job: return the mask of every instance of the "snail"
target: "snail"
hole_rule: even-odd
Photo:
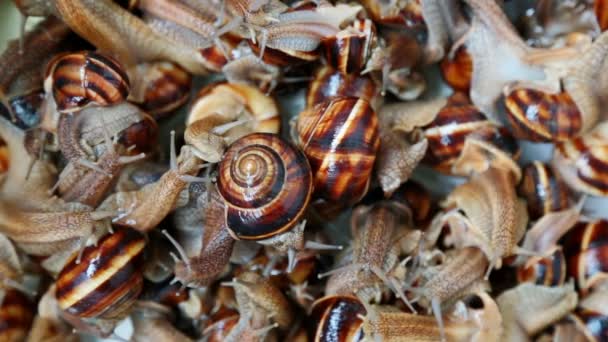
[[[323,39],[322,44],[324,48],[326,64],[345,74],[359,73],[364,69],[371,52],[372,45],[375,38],[375,27],[370,19],[357,20],[347,28],[339,32],[334,36]]]
[[[366,314],[366,310],[363,304],[354,296],[335,295],[331,295],[322,298],[315,301],[312,307],[310,316],[312,322],[311,329],[314,333],[314,337],[313,341],[326,341],[331,338],[340,341],[360,341],[363,337],[363,333],[362,328],[363,320],[359,317]]]
[[[353,74],[345,74],[328,66],[323,66],[314,71],[313,77],[307,89],[306,100],[306,107],[311,108],[318,104],[332,99],[336,97],[349,97],[360,98],[366,100],[372,104],[373,108],[378,108],[381,100],[379,96],[377,87],[371,77],[365,75]]]
[[[91,103],[101,106],[106,106],[123,102],[128,96],[130,89],[129,79],[123,66],[112,57],[98,52],[84,51],[83,52],[69,53],[56,56],[47,66],[45,81],[45,90],[52,95],[58,111],[62,113],[70,113],[81,109]]]
[[[34,316],[33,304],[31,302],[24,294],[17,290],[13,289],[10,289],[3,292],[0,298],[0,339],[4,341],[20,341],[25,340],[30,330]]]
[[[457,49],[453,57],[446,56],[440,65],[443,78],[448,85],[452,87],[455,91],[468,92],[471,84],[472,70],[473,67],[470,55],[467,53],[466,48],[463,46]]]
[[[56,297],[59,308],[69,317],[74,317],[78,320],[91,321],[91,320],[116,321],[128,315],[134,303],[141,293],[143,284],[142,267],[143,250],[145,245],[145,239],[139,232],[126,228],[115,228],[114,233],[105,236],[94,246],[87,247],[82,251],[82,255],[74,254],[71,260],[61,271],[56,281]]]
[[[554,286],[560,286],[565,284],[567,272],[566,271],[566,261],[562,249],[556,249],[553,254],[545,257],[534,256],[528,259],[525,264],[517,268],[517,276],[518,282],[531,282],[539,285]]]
[[[523,177],[517,191],[527,200],[528,210],[531,219],[536,219],[550,212],[559,211],[565,209],[569,206],[569,197],[570,191],[567,186],[559,176],[554,173],[550,166],[538,161],[534,161],[523,169]]]
[[[351,205],[359,201],[367,192],[375,159],[380,143],[378,119],[376,114],[369,103],[363,99],[349,98],[337,98],[319,104],[300,113],[296,122],[297,140],[308,159],[313,171],[315,196],[330,202],[339,203],[343,205]]]

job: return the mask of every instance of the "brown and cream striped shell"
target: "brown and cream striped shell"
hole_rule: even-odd
[[[24,341],[30,331],[30,327],[34,317],[34,304],[23,294],[17,290],[9,289],[4,291],[4,292],[0,298],[0,341]]]
[[[337,98],[317,105],[300,113],[296,125],[299,143],[310,162],[314,178],[315,195],[330,202],[352,205],[357,202],[367,193],[377,152],[380,144],[379,127],[377,115],[369,103],[365,99],[349,98]]]
[[[443,78],[447,84],[457,91],[468,92],[471,85],[473,66],[471,57],[466,50],[467,47],[461,46],[454,55],[451,60],[447,55],[440,65]]]
[[[515,137],[522,139],[541,142],[558,141],[567,141],[580,134],[584,124],[584,119],[582,114],[574,101],[567,92],[563,92],[556,94],[548,94],[544,92],[532,89],[517,89],[510,93],[505,99],[505,103],[507,118],[511,126],[511,129]]]
[[[307,90],[306,103],[308,109],[318,104],[336,97],[352,97],[364,99],[374,105],[379,98],[377,86],[370,76],[355,74],[345,74],[328,66],[322,66],[316,70]]]
[[[347,296],[327,296],[316,301],[313,305],[310,317],[312,322],[312,331],[314,335],[313,341],[318,342],[326,341],[347,342],[355,342],[363,339],[363,320],[360,318],[366,315],[366,310],[362,303],[355,297]]]
[[[557,249],[549,256],[536,256],[532,257],[523,265],[517,268],[517,278],[518,282],[531,282],[538,285],[555,286],[560,286],[564,284],[566,279],[566,261],[563,253],[561,249]]]
[[[602,219],[589,222],[578,222],[560,241],[562,244],[567,263],[568,276],[573,277],[576,281],[579,288],[583,293],[587,293],[589,289],[608,279],[608,220]]]
[[[266,239],[289,230],[299,221],[309,202],[312,192],[312,177],[310,167],[305,155],[298,149],[276,135],[267,133],[254,133],[238,139],[227,149],[219,165],[219,173],[217,187],[226,204],[226,223],[232,235],[237,239],[256,240]]]
[[[80,262],[77,261],[77,255],[73,255],[71,260],[60,273],[56,282],[56,297],[60,308],[70,314],[83,318],[93,318],[116,319],[124,317],[137,299],[142,290],[143,282],[143,251],[145,244],[145,237],[134,230],[126,228],[115,228],[115,233],[104,236],[95,246],[85,247]]]
[[[141,81],[144,87],[143,92],[143,101],[140,107],[151,115],[157,120],[168,115],[187,102],[189,98],[191,89],[192,76],[176,64],[168,62],[161,62],[157,63],[147,64],[138,67],[142,72],[143,76]]]
[[[47,92],[52,92],[55,101],[59,112],[71,112],[79,110],[91,102],[101,106],[106,106],[119,103],[125,100],[129,94],[130,86],[128,77],[122,65],[111,57],[98,52],[84,51],[83,52],[69,53],[57,56],[48,64],[46,72],[45,88]]]
[[[519,149],[515,140],[505,128],[496,125],[487,119],[485,115],[478,108],[471,104],[469,99],[463,93],[455,93],[449,100],[447,105],[439,111],[435,118],[424,130],[424,134],[428,141],[428,150],[423,162],[444,173],[452,173],[452,167],[458,159],[465,146],[466,139],[471,136],[489,143],[515,158],[519,153]]]
[[[608,122],[604,122],[599,124],[591,131],[583,136],[575,138],[569,141],[557,144],[553,161],[556,169],[561,175],[565,182],[574,190],[597,196],[608,196],[608,163]]]
[[[357,20],[348,28],[339,32],[334,36],[323,39],[322,41],[326,63],[344,74],[357,73],[364,69],[371,52],[372,43],[375,37],[375,28],[371,20],[366,19]]]
[[[528,211],[530,215],[531,219],[537,219],[548,213],[563,210],[569,208],[569,198],[570,192],[567,186],[559,176],[554,173],[550,166],[539,161],[535,161],[524,168],[522,181],[518,188],[518,192],[527,200]]]

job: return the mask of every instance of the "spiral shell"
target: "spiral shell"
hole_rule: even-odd
[[[366,315],[366,311],[363,305],[356,297],[346,296],[327,296],[316,301],[313,305],[310,317],[313,323],[312,330],[314,333],[314,337],[313,341],[338,341],[342,342],[353,341],[359,341],[363,339],[363,322],[360,317]]]
[[[300,144],[309,161],[313,171],[315,195],[330,202],[339,203],[350,205],[360,200],[367,192],[371,177],[373,167],[380,142],[378,119],[376,114],[367,101],[355,98],[337,98],[317,105],[310,109],[301,112],[297,120],[296,127]]]
[[[142,109],[151,115],[157,120],[166,116],[177,109],[188,101],[191,89],[192,76],[183,69],[177,65],[169,62],[158,62],[160,63],[146,64],[138,68],[143,70],[142,82],[145,87],[143,91],[143,101],[141,105]]]
[[[532,282],[539,285],[554,286],[560,286],[565,283],[566,275],[566,261],[563,253],[561,249],[557,249],[552,255],[545,257],[532,257],[523,265],[517,269],[517,276],[518,282]]]
[[[375,29],[372,22],[368,19],[354,21],[352,26],[339,32],[334,36],[328,37],[322,40],[324,48],[326,63],[341,72],[346,74],[353,73],[359,73],[365,66],[371,51],[370,51],[374,37]]]
[[[56,284],[56,297],[60,308],[70,314],[84,318],[102,318],[111,319],[124,317],[138,297],[142,289],[143,282],[142,267],[143,250],[145,245],[145,238],[136,231],[126,228],[117,228],[113,234],[108,234],[101,239],[96,246],[89,246],[84,249],[80,263],[77,262],[77,255],[73,256],[71,260],[63,269],[59,275]]]
[[[447,55],[440,65],[443,78],[453,89],[457,91],[468,92],[471,85],[473,66],[471,57],[466,50],[466,47],[462,46],[456,52],[451,60]]]
[[[352,97],[364,99],[374,105],[378,99],[378,90],[374,81],[368,76],[364,76],[356,74],[345,74],[328,66],[323,66],[315,71],[313,78],[307,90],[306,102],[306,106],[310,108],[318,104],[337,97]]]
[[[289,230],[298,222],[307,206],[312,193],[312,177],[310,167],[305,155],[295,147],[273,134],[263,133],[253,133],[237,140],[227,149],[219,166],[218,189],[226,204],[226,223],[232,235],[239,239],[256,240],[265,239]]]
[[[576,280],[579,287],[584,293],[590,288],[607,278],[608,274],[608,220],[601,219],[591,222],[578,222],[561,240],[564,253],[566,257],[568,274]]]
[[[467,137],[474,136],[495,146],[499,149],[514,157],[518,155],[519,151],[516,142],[506,129],[490,122],[480,110],[470,103],[466,95],[457,92],[450,99],[447,105],[441,109],[431,124],[425,127],[424,134],[428,141],[428,150],[423,162],[444,173],[452,173],[452,167],[463,151]]]
[[[532,219],[537,219],[548,213],[562,210],[568,208],[569,204],[569,190],[566,184],[553,171],[548,165],[538,161],[534,162],[526,166],[523,171],[523,178],[518,190],[521,195],[527,200],[528,211]]]
[[[0,340],[5,341],[24,341],[30,330],[34,315],[33,309],[34,305],[25,295],[18,291],[13,289],[7,289],[3,294],[0,306]]]
[[[101,106],[106,106],[119,103],[126,99],[130,90],[130,85],[128,77],[122,65],[111,57],[97,52],[86,51],[59,55],[48,64],[46,73],[45,90],[51,91],[59,112],[71,112],[79,110],[91,102]]]
[[[583,118],[579,109],[574,101],[568,93],[564,92],[556,94],[549,94],[533,89],[517,89],[510,93],[505,99],[505,105],[508,119],[514,136],[521,139],[543,142],[556,141],[567,141],[580,134],[583,126]]]

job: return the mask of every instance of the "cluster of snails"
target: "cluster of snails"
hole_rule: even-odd
[[[499,0],[308,1],[250,0],[14,0],[23,17],[44,17],[34,28],[9,44],[0,59],[0,341],[78,341],[83,335],[134,341],[608,341],[608,215],[589,209],[608,195],[608,122],[602,109],[608,97],[608,0],[540,0],[531,5]],[[544,149],[548,157],[529,159],[532,149]]]

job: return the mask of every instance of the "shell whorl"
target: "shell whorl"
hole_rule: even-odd
[[[254,133],[237,140],[227,149],[219,166],[218,189],[226,204],[226,224],[236,238],[254,240],[265,239],[288,230],[296,224],[307,206],[312,192],[312,177],[309,164],[302,152],[274,134],[262,133]]]

